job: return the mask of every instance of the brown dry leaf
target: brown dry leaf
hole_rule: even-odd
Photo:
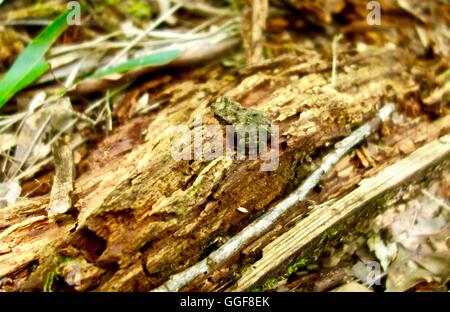
[[[450,278],[450,247],[448,243],[448,238],[450,234],[450,211],[446,209],[447,205],[445,199],[438,197],[441,193],[439,182],[434,182],[427,191],[406,203],[397,205],[387,210],[375,220],[375,233],[368,241],[369,248],[374,252],[384,269],[387,276],[386,285],[386,291],[405,291],[422,282],[436,282],[442,284],[447,283]],[[381,237],[379,233],[387,230],[389,234],[388,239]]]
[[[40,154],[43,151],[39,149],[35,149],[35,145],[39,145],[45,132],[48,130],[47,126],[50,120],[49,116],[41,110],[36,110],[43,105],[46,99],[45,93],[38,93],[29,104],[27,115],[24,117],[23,124],[17,137],[17,146],[13,157],[19,162],[14,162],[9,169],[9,176],[15,176],[25,165],[32,163],[33,155],[40,157],[36,153]]]
[[[402,263],[398,266],[392,265],[396,267],[388,274],[386,282],[386,291],[391,292],[398,292],[405,291],[424,281],[429,282],[433,281],[435,277],[434,277],[432,273],[427,270],[422,268],[417,264],[413,261],[407,261],[406,263]],[[409,255],[407,253],[402,247],[398,253],[398,257],[403,259]]]
[[[407,0],[397,0],[398,5],[404,10],[412,15],[425,24],[429,30],[424,33],[428,36],[427,41],[431,42],[434,50],[437,54],[446,57],[450,56],[450,23],[448,17],[445,12],[445,0],[441,3],[437,1]]]
[[[8,133],[2,133],[4,134],[0,134],[0,153],[6,152],[7,151],[14,147],[17,143],[17,138],[14,134]]]
[[[342,285],[332,290],[332,292],[372,292],[372,290],[361,284],[356,282],[349,282],[349,283]]]
[[[312,1],[294,0],[296,1],[288,1],[288,4],[297,9],[302,11],[306,11],[317,23],[322,24],[327,24],[331,22],[333,15],[339,13],[345,8],[346,4],[345,0],[338,0],[330,1],[326,0]]]
[[[0,183],[0,208],[4,208],[5,207],[13,204],[16,202],[20,195],[22,190],[18,180],[14,179],[10,180]]]

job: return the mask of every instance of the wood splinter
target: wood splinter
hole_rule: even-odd
[[[75,170],[72,150],[69,145],[65,144],[53,145],[53,155],[55,167],[55,177],[54,179],[50,197],[50,203],[47,208],[48,216],[52,217],[66,213],[72,208],[71,192],[73,191],[74,187]]]

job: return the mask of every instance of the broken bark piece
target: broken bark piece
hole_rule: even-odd
[[[39,258],[57,240],[68,235],[74,224],[70,222],[60,225],[50,221],[46,216],[40,215],[40,212],[37,208],[35,213],[28,211],[32,216],[6,228],[1,234],[0,239],[0,249],[4,252],[1,256],[0,276],[4,276],[16,273],[24,269]],[[16,213],[21,213],[22,208],[32,205],[43,209],[43,206],[47,206],[46,200],[40,200],[32,201],[26,200],[18,203],[14,206]]]
[[[69,145],[63,144],[58,146],[53,146],[53,153],[55,168],[55,175],[50,196],[50,203],[47,209],[48,216],[51,217],[66,213],[72,208],[72,204],[71,193],[74,188],[75,168],[73,158],[73,153]]]
[[[415,149],[415,148],[414,144],[412,140],[408,138],[406,138],[400,142],[399,147],[400,151],[404,154],[407,155],[414,151]]]

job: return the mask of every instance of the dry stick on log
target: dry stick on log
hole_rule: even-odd
[[[229,259],[246,246],[270,229],[277,220],[291,208],[306,197],[310,190],[316,186],[324,174],[328,172],[340,159],[356,145],[378,128],[379,124],[387,119],[394,110],[394,104],[388,104],[382,108],[374,119],[368,123],[360,127],[349,136],[335,145],[336,149],[324,158],[319,168],[314,171],[303,183],[300,187],[286,198],[280,202],[271,210],[245,228],[239,233],[207,257],[193,266],[179,273],[173,275],[163,284],[152,291],[178,291],[183,287],[187,285],[200,275],[209,273],[217,266]]]
[[[268,0],[242,0],[243,7],[242,36],[244,44],[246,60],[247,65],[259,63],[264,59],[263,51],[264,47],[264,31],[266,27],[266,21],[268,14]]]
[[[65,213],[72,208],[72,204],[71,193],[74,188],[75,168],[73,158],[73,152],[69,145],[56,143],[53,147],[53,154],[55,166],[55,176],[51,192],[49,206],[47,210],[49,216],[54,216]]]
[[[434,141],[422,147],[407,157],[386,168],[374,177],[363,180],[358,188],[341,199],[329,206],[320,206],[313,210],[308,217],[302,220],[289,230],[274,240],[264,248],[263,257],[252,265],[250,269],[244,273],[235,286],[231,287],[228,291],[242,291],[250,289],[259,283],[271,273],[276,271],[298,257],[301,252],[311,246],[312,250],[320,248],[317,243],[330,228],[334,228],[339,224],[350,224],[351,219],[358,221],[358,215],[363,215],[363,207],[371,208],[369,204],[391,191],[395,190],[409,180],[421,174],[446,159],[450,156],[450,145],[445,139],[450,139],[450,134],[442,138]]]

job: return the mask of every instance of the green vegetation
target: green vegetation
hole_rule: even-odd
[[[44,55],[61,34],[65,31],[68,26],[67,22],[67,18],[71,11],[67,11],[59,16],[38,35],[20,55],[16,61],[0,82],[0,90],[2,90],[0,97],[0,108],[4,105],[18,92],[22,90],[48,71],[49,65],[45,59]]]
[[[272,277],[272,278],[267,279],[263,286],[263,288],[267,290],[275,288],[278,282],[278,279],[276,277]]]
[[[142,1],[136,0],[131,0],[128,10],[129,13],[137,18],[143,19],[147,19],[151,18],[152,14],[152,12],[150,6],[146,3]]]
[[[132,59],[119,65],[102,70],[90,76],[89,78],[96,78],[106,76],[115,73],[121,73],[135,69],[146,67],[158,66],[167,64],[172,61],[183,52],[179,50],[168,50],[154,53],[140,57]]]
[[[62,274],[60,271],[60,267],[73,261],[74,261],[74,259],[70,257],[56,257],[54,260],[54,269],[48,273],[47,273],[44,284],[43,288],[43,292],[52,292],[54,287],[54,283],[58,278],[62,276]]]
[[[296,272],[301,268],[306,267],[309,263],[310,262],[309,259],[305,258],[301,258],[301,259],[297,261],[293,264],[289,266],[286,272],[283,277],[287,278],[288,277],[292,275],[292,274]]]

